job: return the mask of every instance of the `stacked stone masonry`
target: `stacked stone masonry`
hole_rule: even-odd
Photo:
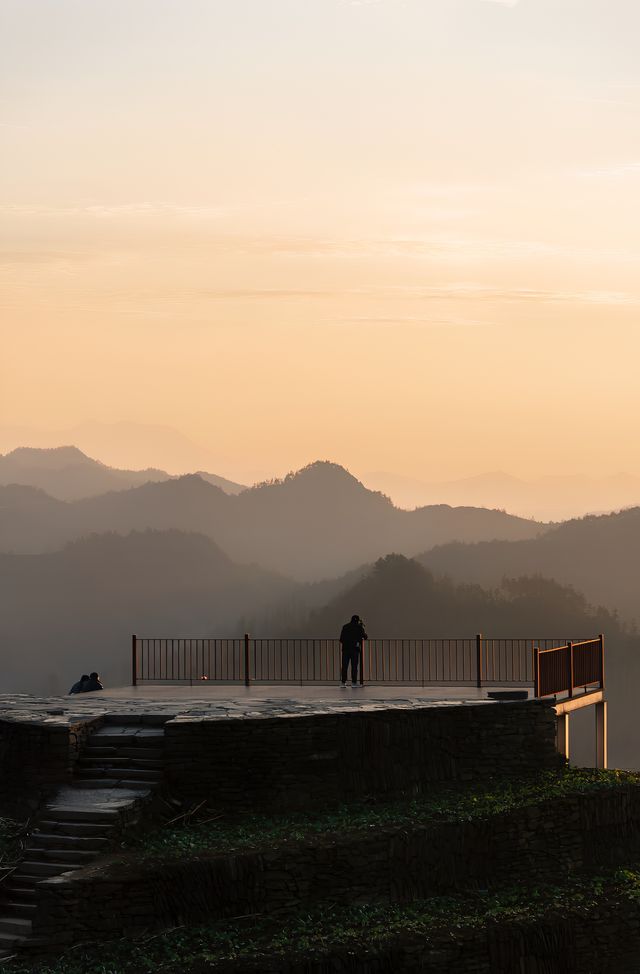
[[[165,724],[166,777],[175,791],[188,798],[205,799],[218,806],[289,811],[374,795],[380,797],[422,792],[434,783],[455,781],[468,782],[496,775],[518,775],[558,766],[559,759],[555,746],[555,715],[550,703],[531,701],[520,703],[427,706],[423,708],[366,711],[293,717],[222,720],[205,718],[179,717]]]

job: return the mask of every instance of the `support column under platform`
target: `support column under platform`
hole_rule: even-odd
[[[570,713],[562,713],[557,716],[556,743],[557,749],[565,758],[568,761],[570,757]]]
[[[596,741],[596,768],[601,769],[607,769],[608,765],[608,739],[607,716],[607,701],[603,700],[595,705]]]
[[[595,711],[596,749],[596,759],[595,766],[599,769],[606,769],[608,757],[607,730],[607,703],[604,698],[604,690],[596,690],[558,701],[555,706],[557,723],[556,740],[558,750],[568,761],[570,756],[570,745],[569,724],[571,712],[589,706],[593,706]]]

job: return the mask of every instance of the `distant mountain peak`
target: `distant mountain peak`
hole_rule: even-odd
[[[50,469],[62,469],[70,465],[75,466],[80,464],[87,465],[96,465],[104,466],[100,462],[90,458],[74,445],[65,445],[51,448],[18,447],[1,457],[5,464],[18,463],[23,467],[44,467]]]
[[[339,464],[326,460],[317,460],[303,467],[297,471],[291,472],[284,478],[284,482],[307,480],[321,481],[331,481],[335,482],[340,481],[351,483],[363,487],[362,483],[345,468]]]

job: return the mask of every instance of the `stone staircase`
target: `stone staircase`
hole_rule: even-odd
[[[108,850],[116,835],[139,818],[142,807],[161,786],[163,775],[164,718],[115,715],[106,717],[103,725],[90,736],[77,764],[73,783],[62,788],[40,813],[27,842],[24,857],[12,874],[0,886],[0,964],[32,938],[32,922],[38,908],[38,884],[45,880],[86,866]]]

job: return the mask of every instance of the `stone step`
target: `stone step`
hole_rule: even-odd
[[[91,750],[95,747],[104,747],[117,748],[121,745],[130,746],[135,746],[136,732],[132,730],[128,733],[111,732],[106,735],[97,730],[88,741],[86,746],[87,751]]]
[[[136,726],[153,727],[163,727],[168,721],[172,719],[172,715],[158,714],[109,714],[104,717],[104,725]]]
[[[117,788],[122,789],[139,789],[139,793],[140,797],[148,797],[151,791],[155,791],[161,788],[163,783],[161,780],[151,780],[129,779],[122,777],[117,783]]]
[[[98,765],[111,766],[126,766],[132,759],[128,757],[119,755],[117,748],[110,749],[113,753],[109,755],[95,755],[90,752],[85,754],[77,761],[76,769],[84,767],[90,767]],[[92,749],[97,751],[103,749]]]
[[[104,789],[127,789],[136,791],[136,797],[141,798],[147,797],[149,789],[157,789],[160,785],[159,781],[142,781],[130,779],[110,777],[112,778],[80,778],[75,781],[74,787],[80,790],[84,790],[91,789],[95,790]]]
[[[58,820],[61,824],[72,823],[82,823],[93,824],[97,823],[114,826],[118,824],[120,819],[119,813],[116,809],[94,808],[89,805],[80,804],[76,805],[50,805],[46,807],[47,820]]]
[[[138,781],[146,783],[149,782],[158,782],[162,780],[164,776],[164,772],[162,768],[151,768],[129,767],[118,772],[117,775],[121,780]]]
[[[93,851],[98,852],[109,847],[109,839],[100,835],[93,836],[73,835],[39,832],[33,832],[26,848],[59,849]]]
[[[27,938],[13,934],[8,934],[0,931],[0,957],[5,959],[9,956],[12,956],[14,952],[13,948],[25,942]]]
[[[131,738],[140,742],[146,741],[157,746],[164,738],[165,732],[163,727],[143,726],[124,726],[120,727],[108,725],[97,730],[89,737],[87,742],[89,746],[117,746],[118,741],[123,743]]]
[[[78,866],[77,863],[58,862],[26,861],[21,863],[18,870],[15,875],[16,881],[20,880],[24,877],[37,877],[38,880],[51,876],[59,875],[64,872],[77,870]]]
[[[116,778],[120,780],[127,780],[156,781],[162,779],[163,773],[161,769],[149,769],[128,767],[108,768],[99,766],[90,768],[81,768],[78,774],[81,783],[90,780],[102,780],[105,778]]]
[[[136,746],[132,747],[123,747],[115,749],[119,756],[133,758],[137,761],[140,760],[155,760],[162,761],[164,752],[162,747],[155,747]]]
[[[74,782],[74,787],[78,789],[91,789],[114,788],[118,787],[118,782],[116,779],[107,777],[98,777],[86,778],[82,777]]]
[[[31,847],[28,851],[29,856],[40,862],[73,863],[77,865],[83,865],[95,860],[98,854],[96,851],[85,851],[66,848],[62,849],[58,848],[51,848]]]
[[[122,750],[115,746],[105,746],[95,745],[89,740],[85,746],[81,759],[88,754],[94,755],[97,757],[117,756]]]
[[[28,918],[32,917],[37,910],[37,906],[35,902],[19,902],[9,899],[4,902],[0,908],[0,913],[5,916]]]
[[[6,885],[3,887],[3,891],[9,899],[24,902],[28,902],[35,899],[35,884],[26,885],[23,877],[23,882],[16,884]]]
[[[15,875],[15,886],[26,889],[28,888],[33,889],[40,881],[41,883],[43,877],[33,874],[26,875],[17,871]],[[23,867],[21,863],[19,868]]]
[[[112,832],[116,823],[111,824],[99,822],[63,821],[56,820],[43,820],[39,824],[43,834],[54,834],[60,839],[63,835],[73,839],[86,838],[95,838],[101,841]]]
[[[114,768],[118,769],[132,767],[137,768],[160,769],[164,769],[164,762],[160,759],[151,759],[126,756],[116,756],[112,757],[98,756],[87,756],[80,759],[76,767],[78,771],[83,770],[87,770],[98,767],[110,768]]]
[[[159,770],[164,772],[165,764],[164,760],[160,759],[136,758],[132,758],[130,761],[130,767],[142,770]]]
[[[12,936],[16,936],[25,939],[32,933],[32,924],[31,919],[16,917],[5,917],[3,914],[0,918],[0,932]]]

